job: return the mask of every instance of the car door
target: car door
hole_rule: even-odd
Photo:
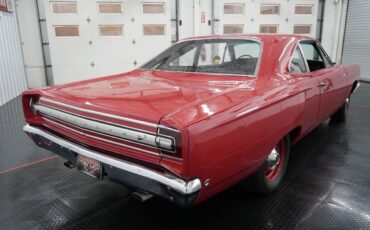
[[[311,75],[319,81],[317,86],[320,90],[320,103],[318,117],[318,122],[320,122],[331,116],[345,101],[345,93],[347,82],[345,74],[343,67],[334,65],[328,56],[318,42],[314,40],[306,40],[300,42],[300,46],[303,52],[304,57],[308,65]]]
[[[320,103],[320,89],[316,86],[318,86],[319,82],[317,78],[313,76],[309,70],[308,65],[303,56],[302,51],[299,45],[297,45],[291,58],[288,69],[289,69],[289,74],[294,81],[294,84],[303,92],[305,92],[306,99],[305,102],[304,110],[302,114],[302,133],[305,133],[312,129],[317,123],[318,116]]]

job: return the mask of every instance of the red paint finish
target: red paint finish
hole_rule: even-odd
[[[138,69],[127,73],[35,90],[27,91],[22,95],[26,121],[32,124],[43,125],[88,145],[98,147],[152,164],[185,179],[199,178],[202,182],[209,180],[209,186],[203,186],[197,199],[198,203],[244,179],[253,173],[264,163],[267,156],[280,140],[294,129],[299,130],[294,140],[298,140],[340,108],[351,92],[352,87],[359,78],[359,67],[355,65],[335,65],[322,70],[299,74],[288,73],[288,66],[298,41],[312,39],[302,36],[280,35],[221,35],[223,36],[199,37],[194,39],[226,38],[251,39],[259,40],[264,45],[257,77],[174,72],[167,72]],[[119,147],[79,135],[57,125],[49,123],[40,116],[35,116],[29,108],[29,97],[45,98],[82,108],[134,119],[177,129],[181,134],[182,159],[174,159],[160,155],[152,155]],[[93,118],[152,132],[157,132],[155,128],[84,113],[58,105],[61,109]],[[324,81],[329,82],[325,88],[318,86]]]

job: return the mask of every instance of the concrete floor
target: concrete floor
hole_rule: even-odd
[[[154,198],[144,203],[131,199],[127,187],[107,182],[98,182],[74,170],[69,170],[63,166],[63,160],[46,151],[35,146],[21,130],[23,123],[19,97],[0,108],[0,229],[119,229],[329,229],[370,229],[370,85],[363,83],[359,90],[352,98],[349,118],[346,124],[336,125],[326,121],[293,147],[286,177],[281,187],[273,194],[266,196],[259,196],[244,191],[240,186],[236,186],[203,203],[198,206],[186,209],[180,208],[158,198]]]

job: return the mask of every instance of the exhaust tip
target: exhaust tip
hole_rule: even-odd
[[[153,195],[146,192],[140,191],[136,191],[131,194],[133,198],[134,198],[142,202],[144,202],[152,198],[153,196]]]
[[[64,164],[64,166],[70,169],[77,167],[72,163],[73,162],[68,161],[67,160]]]

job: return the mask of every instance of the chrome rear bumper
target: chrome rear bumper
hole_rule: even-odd
[[[128,185],[165,198],[173,202],[183,206],[189,206],[194,202],[201,187],[201,182],[198,178],[188,181],[184,180],[171,174],[167,174],[119,159],[96,152],[66,140],[41,128],[32,126],[28,124],[24,126],[23,130],[30,135],[38,146],[48,149],[74,163],[76,164],[77,154],[85,156],[96,160],[102,163],[105,172],[110,179],[116,182]]]

